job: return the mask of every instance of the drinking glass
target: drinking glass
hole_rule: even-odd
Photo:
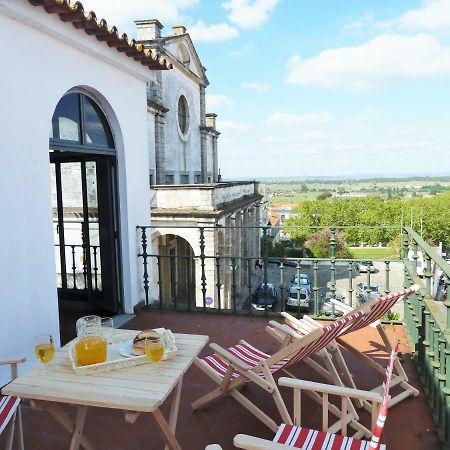
[[[145,352],[147,359],[151,362],[160,362],[164,355],[164,347],[162,342],[160,338],[154,338],[150,339],[145,339]]]
[[[46,364],[50,362],[53,358],[55,353],[55,349],[52,336],[49,334],[42,334],[35,337],[34,342],[35,340],[35,353],[38,360],[47,368]]]
[[[115,331],[113,319],[110,317],[105,317],[101,319],[101,326],[102,336],[106,339],[109,344],[111,344],[112,337],[114,336]]]

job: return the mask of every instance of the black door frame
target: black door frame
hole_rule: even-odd
[[[67,152],[50,152],[50,162],[55,164],[59,245],[61,268],[61,286],[58,290],[59,297],[69,300],[78,300],[96,308],[101,308],[116,313],[122,311],[122,301],[123,297],[121,272],[120,229],[116,158],[111,155]],[[67,274],[66,247],[65,243],[62,193],[61,164],[79,161],[81,166],[82,200],[83,206],[82,233],[84,264],[86,284],[83,289],[69,289],[67,285]],[[89,233],[89,214],[87,192],[86,161],[96,161],[96,175],[97,181],[100,260],[102,287],[101,294],[92,283],[92,276],[96,277],[98,268],[97,261],[92,262],[91,249],[91,243]]]
[[[53,133],[49,140],[50,156],[50,162],[55,164],[57,200],[57,217],[60,235],[61,286],[58,290],[59,299],[60,289],[64,289],[66,294],[69,290],[67,284],[67,269],[65,248],[63,198],[62,194],[61,165],[67,162],[81,162],[82,204],[83,208],[82,229],[83,255],[83,268],[87,298],[87,303],[97,308],[107,309],[113,312],[121,312],[123,308],[122,258],[120,240],[120,211],[117,158],[113,135],[105,113],[101,109],[96,101],[84,93],[70,90],[60,101],[69,95],[79,103],[71,111],[79,118],[79,137],[78,141],[67,140],[67,137],[60,132],[59,117],[73,118],[64,114],[64,108],[57,113],[59,104],[55,109],[55,113],[52,119]],[[97,196],[98,210],[100,259],[103,299],[93,294],[100,291],[93,289],[91,277],[96,276],[95,252],[93,257],[95,275],[92,272],[91,242],[89,238],[89,216],[88,193],[86,175],[86,161],[96,161]],[[86,126],[93,122],[86,120],[85,98],[94,104],[96,116],[101,123],[106,141],[90,140]],[[73,298],[80,298],[81,288],[78,293],[74,288]],[[103,278],[108,279],[109,283],[104,283]],[[66,99],[70,105],[71,100]],[[96,282],[96,277],[94,283],[94,289]]]

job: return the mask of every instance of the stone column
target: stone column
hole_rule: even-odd
[[[207,169],[207,132],[205,128],[206,126],[206,122],[205,91],[205,86],[201,84],[200,89],[200,130],[201,140],[200,144],[201,174],[201,183],[207,183],[207,176],[208,178]]]
[[[217,134],[212,136],[213,154],[213,180],[214,182],[218,182],[218,153],[217,148],[218,138]]]
[[[165,112],[157,112],[155,118],[155,152],[156,172],[155,176],[156,184],[165,184],[165,135]]]
[[[225,269],[225,276],[223,281],[224,287],[224,296],[223,294],[224,302],[224,307],[229,308],[231,307],[231,273],[230,266],[231,262],[229,258],[231,255],[231,244],[233,237],[233,231],[231,228],[232,225],[231,216],[227,216],[225,219],[224,247],[223,253],[225,257],[223,262]]]
[[[243,266],[242,262],[238,257],[242,255],[241,246],[241,231],[240,227],[242,226],[242,216],[241,212],[237,212],[234,214],[235,218],[235,222],[234,238],[232,244],[232,256],[236,257],[235,261],[236,271],[235,269],[236,291],[236,301],[237,305],[240,297],[241,287],[242,283],[241,272]]]

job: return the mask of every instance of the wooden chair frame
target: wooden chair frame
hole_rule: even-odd
[[[382,374],[386,371],[384,367],[365,354],[338,337],[335,341],[331,342],[328,347],[317,354],[325,361],[325,368],[311,357],[304,361],[331,383],[356,389],[353,377],[339,346],[346,348],[363,362]],[[410,396],[419,396],[419,391],[410,384],[406,373],[397,357],[393,365],[397,374],[392,380],[391,387],[398,385],[402,390],[400,393],[393,397],[390,403],[391,407]],[[320,326],[315,320],[307,316],[300,320],[283,311],[282,315],[286,322],[304,333],[309,333]],[[272,320],[266,329],[272,336],[284,345],[287,330],[284,326]],[[392,350],[392,345],[379,319],[365,325],[376,328],[386,348],[388,355]],[[361,307],[354,309],[334,299],[335,308],[346,315],[358,311]],[[372,406],[357,397],[354,402],[359,407],[363,407],[370,412]],[[363,304],[373,306],[378,302],[380,298],[374,298]],[[382,384],[372,389],[374,393],[382,390]],[[415,285],[410,288],[413,292],[418,290],[419,286]],[[397,303],[406,296],[403,295],[397,299]]]
[[[24,450],[23,430],[23,426],[20,405],[14,413],[10,420],[9,427],[7,434],[6,445],[5,450],[12,450],[15,429],[17,424],[18,446],[19,450]],[[25,358],[11,358],[7,359],[0,359],[0,365],[10,365],[11,371],[11,379],[13,380],[18,377],[18,364],[25,362]]]
[[[192,403],[192,408],[195,410],[205,406],[214,401],[227,395],[231,396],[272,430],[275,431],[279,428],[276,422],[241,393],[240,390],[246,383],[251,381],[271,395],[283,422],[289,424],[293,424],[270,369],[274,365],[287,358],[292,362],[296,362],[301,350],[310,345],[312,346],[324,335],[323,328],[317,328],[304,336],[296,335],[295,339],[287,338],[279,351],[266,359],[259,362],[256,366],[252,367],[246,364],[227,350],[214,343],[209,345],[218,357],[227,364],[228,368],[224,377],[219,376],[206,362],[199,358],[195,360],[196,365],[218,384],[217,388]],[[356,411],[352,406],[349,413],[345,419],[356,429],[360,436],[370,434],[369,430],[358,423],[359,418]],[[370,305],[365,305],[362,309],[363,313],[370,311]],[[341,418],[338,410],[334,409],[330,411],[339,417],[339,422]],[[233,380],[233,372],[238,372],[239,376]],[[248,345],[244,340],[239,344]],[[353,322],[356,318],[350,320],[347,324]],[[316,352],[323,348],[316,348]]]
[[[301,426],[302,408],[302,390],[306,393],[312,392],[323,397],[322,408],[322,431],[332,433],[336,433],[340,431],[343,436],[347,436],[347,421],[343,419],[338,426],[335,424],[331,426],[328,425],[328,414],[329,410],[328,406],[330,394],[341,398],[341,416],[344,418],[349,412],[349,405],[351,405],[351,399],[358,399],[371,404],[372,429],[375,428],[377,418],[380,406],[383,400],[383,394],[369,391],[365,391],[332,385],[283,377],[279,379],[278,385],[293,388],[294,392],[293,399],[293,425]],[[234,439],[234,445],[238,448],[250,450],[281,450],[292,449],[292,447],[252,436],[241,434],[237,434]],[[214,444],[206,447],[206,450],[221,450],[220,445]]]

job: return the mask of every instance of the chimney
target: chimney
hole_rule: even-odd
[[[208,113],[204,116],[206,116],[206,126],[216,130],[216,120],[217,114],[213,113]]]
[[[160,38],[161,36],[161,32],[163,25],[156,19],[150,19],[146,20],[139,20],[135,21],[137,29],[137,41],[148,41]]]
[[[186,33],[186,28],[184,25],[180,24],[177,24],[172,27],[173,35],[182,35]]]

